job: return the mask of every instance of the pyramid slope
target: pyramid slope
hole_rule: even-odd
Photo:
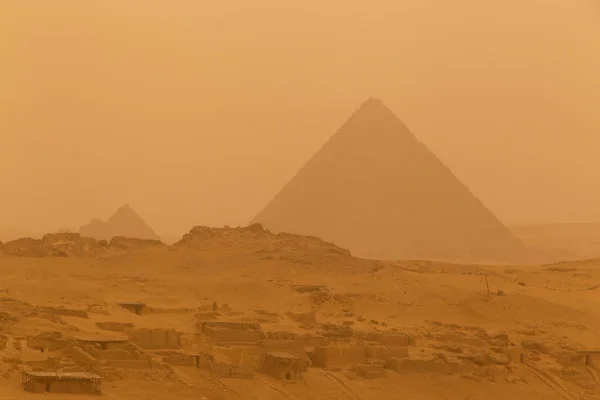
[[[95,219],[88,224],[80,228],[79,232],[81,236],[93,238],[99,240],[110,240],[114,237],[122,237],[155,240],[160,240],[159,236],[144,221],[129,205],[125,205],[117,210],[107,221],[103,221]]]
[[[423,259],[455,261],[521,262],[527,257],[527,250],[509,231],[432,152],[428,150],[380,100],[369,98],[307,163],[281,191],[253,220],[273,231],[316,236],[350,250],[355,256],[382,259]]]

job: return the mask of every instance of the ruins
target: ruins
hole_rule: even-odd
[[[308,371],[308,366],[306,360],[298,356],[284,352],[270,352],[265,355],[264,362],[262,368],[262,372],[277,379],[287,381],[292,381],[298,379],[302,376],[302,373]]]

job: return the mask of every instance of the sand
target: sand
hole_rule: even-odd
[[[124,399],[360,399],[460,400],[471,399],[600,399],[595,359],[576,356],[578,351],[599,349],[600,337],[600,259],[551,265],[509,266],[460,265],[418,261],[386,262],[354,258],[346,251],[316,238],[271,234],[256,225],[241,229],[196,228],[174,246],[129,246],[99,254],[33,257],[0,256],[0,336],[28,342],[20,357],[25,364],[12,364],[6,350],[0,350],[0,399],[30,399],[41,395],[22,391],[20,369],[31,370],[32,361],[48,355],[60,362],[50,369],[92,371],[103,377],[103,396]],[[179,334],[177,349],[145,349],[143,354],[155,360],[152,368],[134,369],[115,364],[108,356],[92,367],[73,360],[73,349],[83,339],[132,338],[142,329],[173,329]],[[279,380],[260,369],[261,356],[276,347],[312,364],[293,382]],[[202,331],[202,321],[260,323],[260,338],[255,340],[252,329],[243,332],[241,340],[216,339],[208,330]],[[211,366],[182,365],[165,357],[168,352],[208,353],[213,359]],[[319,366],[315,348],[324,345],[351,356],[327,359],[325,366]],[[130,332],[108,331],[97,326],[108,322],[135,327]],[[145,303],[147,312],[138,315],[122,307],[119,303]],[[219,375],[217,365],[226,365],[235,377]],[[364,364],[377,371],[374,377],[363,377]],[[48,393],[45,398],[65,399],[66,394]],[[68,394],[74,400],[93,395]],[[39,352],[45,346],[50,353]]]

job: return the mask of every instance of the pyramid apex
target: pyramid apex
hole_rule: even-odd
[[[101,240],[109,240],[113,237],[120,236],[131,238],[135,238],[159,240],[158,235],[150,228],[136,211],[128,204],[124,204],[112,214],[112,216],[106,221],[95,219],[90,223],[80,228],[80,233],[83,236],[92,237]]]
[[[372,97],[370,97],[365,101],[363,102],[362,106],[371,105],[375,105],[379,106],[383,105],[383,101],[381,99]]]

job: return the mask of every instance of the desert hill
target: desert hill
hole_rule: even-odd
[[[521,262],[527,259],[527,250],[478,198],[474,196],[431,151],[426,148],[380,100],[368,99],[309,161],[300,169],[296,175],[253,220],[276,232],[287,232],[305,235],[314,235],[348,249],[356,256],[377,259],[421,259],[468,262]]]
[[[350,252],[335,245],[324,241],[316,237],[282,233],[275,234],[267,230],[260,224],[253,224],[246,227],[230,228],[232,227],[216,228],[201,226],[195,227],[188,233],[183,236],[181,240],[173,245],[174,248],[188,248],[207,251],[214,253],[229,253],[249,255],[259,255],[261,259],[279,259],[301,261],[306,264],[311,264],[324,261],[330,258],[350,258]]]
[[[547,262],[552,262],[572,260],[579,260],[600,257],[600,224],[596,223],[556,223],[552,224],[522,225],[510,227],[511,232],[525,244],[540,261]]]
[[[144,239],[153,240],[160,240],[159,237],[129,205],[125,205],[117,210],[106,222],[98,219],[94,219],[88,224],[80,228],[79,233],[84,237],[93,238],[99,240],[109,240],[114,237],[123,237]]]

